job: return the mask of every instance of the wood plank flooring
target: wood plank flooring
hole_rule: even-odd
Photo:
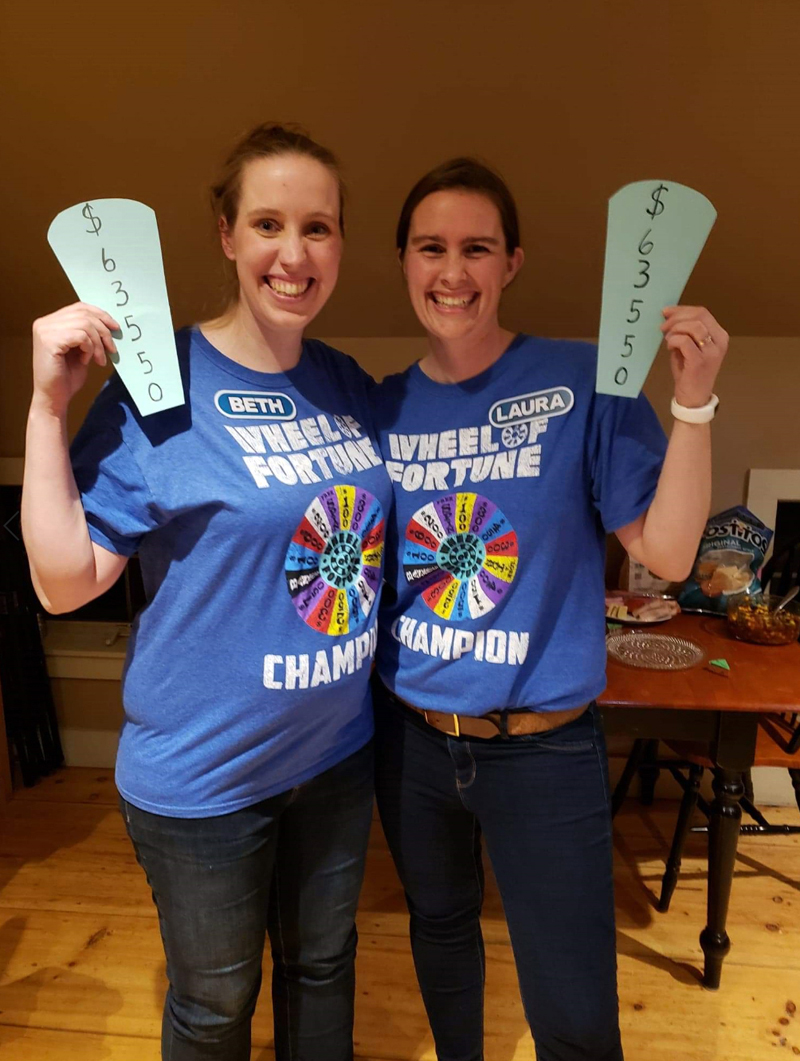
[[[165,974],[157,923],[148,890],[125,834],[109,772],[69,769],[17,794],[0,817],[0,1056],[13,1061],[157,1061]],[[698,981],[703,957],[697,940],[705,919],[705,838],[692,837],[670,913],[657,914],[654,905],[677,807],[668,801],[646,811],[630,799],[615,825],[619,974],[623,1034],[627,1061],[751,1061],[800,1055],[800,1019],[787,1012],[787,1002],[800,1003],[800,837],[742,838],[728,926],[733,943],[719,992],[706,992]],[[360,912],[356,1052],[365,1061],[434,1061],[433,1045],[413,973],[402,893],[379,827],[375,824]],[[499,898],[490,878],[483,922],[487,948],[486,1061],[533,1061],[534,1051],[519,1002],[514,965]],[[269,991],[263,992],[255,1019],[252,1061],[273,1061]],[[776,821],[797,821],[796,809],[770,812]]]

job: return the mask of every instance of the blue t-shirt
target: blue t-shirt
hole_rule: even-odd
[[[122,796],[142,809],[176,818],[225,814],[293,787],[332,766],[362,746],[373,733],[368,681],[374,651],[385,519],[391,505],[391,489],[371,425],[371,379],[350,358],[315,340],[305,341],[298,366],[284,374],[253,371],[225,357],[195,328],[177,334],[187,405],[145,418],[140,417],[116,375],[100,393],[72,447],[73,465],[93,541],[119,555],[139,554],[148,602],[135,621],[123,681],[124,720],[117,762],[117,783]]]
[[[546,340],[519,335],[495,364],[476,377],[457,384],[440,384],[427,377],[417,365],[386,379],[375,391],[375,417],[382,453],[395,489],[395,510],[387,536],[386,583],[381,610],[377,668],[382,679],[399,697],[419,707],[474,716],[501,708],[552,711],[573,708],[594,699],[605,687],[605,651],[603,615],[605,534],[630,523],[646,510],[653,499],[666,447],[665,436],[646,398],[632,400],[595,394],[596,348],[584,343]]]

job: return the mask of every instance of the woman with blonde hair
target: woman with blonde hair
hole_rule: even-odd
[[[132,630],[123,685],[124,713],[116,775],[125,823],[157,904],[169,982],[163,1021],[162,1056],[170,1061],[247,1061],[266,934],[272,948],[275,1054],[282,1061],[347,1061],[352,1055],[356,903],[362,879],[373,797],[372,714],[368,680],[380,583],[384,517],[392,496],[370,425],[369,378],[350,358],[302,334],[335,289],[343,243],[342,182],[335,157],[300,131],[266,124],[236,145],[213,192],[223,250],[237,271],[237,295],[224,316],[177,333],[187,405],[142,419],[116,375],[107,382],[68,452],[65,417],[70,400],[86,381],[89,362],[106,365],[120,320],[109,309],[77,303],[34,323],[34,390],[29,420],[23,506],[24,535],[37,592],[50,612],[70,611],[111,587],[135,551],[140,556],[147,601]]]

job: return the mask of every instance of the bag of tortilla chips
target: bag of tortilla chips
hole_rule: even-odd
[[[722,615],[726,614],[729,597],[742,592],[757,593],[761,588],[758,578],[773,532],[744,506],[735,506],[709,519],[699,547],[692,573],[679,595],[679,602],[683,610]]]

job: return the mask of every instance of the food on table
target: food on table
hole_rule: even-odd
[[[675,599],[659,595],[635,594],[623,591],[606,594],[605,603],[606,618],[613,621],[650,623],[664,621],[680,613],[680,607]]]
[[[735,637],[760,644],[775,645],[789,644],[797,640],[800,635],[800,607],[794,602],[787,604],[779,613],[774,610],[780,598],[776,596],[742,594],[738,597],[733,597],[728,604],[727,619],[729,629]]]

